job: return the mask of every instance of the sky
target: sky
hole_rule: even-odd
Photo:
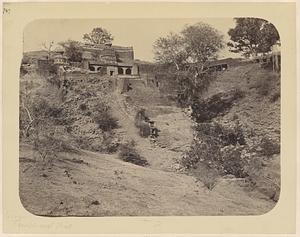
[[[230,39],[227,33],[229,29],[235,26],[234,20],[231,18],[202,18],[194,19],[189,19],[46,19],[36,20],[30,23],[25,27],[23,35],[24,39],[24,52],[33,51],[42,49],[42,44],[52,42],[56,43],[70,39],[73,40],[82,41],[83,34],[91,32],[94,27],[102,27],[108,30],[114,37],[113,44],[123,46],[133,46],[135,59],[138,59],[148,61],[154,61],[153,47],[152,46],[156,39],[166,36],[169,32],[178,33],[183,29],[185,25],[190,25],[199,22],[203,22],[208,24],[220,31],[224,35],[225,43]],[[230,52],[226,46],[219,54],[219,58],[235,57],[239,57],[239,55]]]

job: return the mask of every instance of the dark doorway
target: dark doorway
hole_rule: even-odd
[[[129,68],[127,68],[125,72],[127,76],[128,75],[131,75],[131,69]]]
[[[118,74],[124,74],[123,68],[119,67],[118,70]]]
[[[91,71],[95,71],[95,68],[93,66],[89,65],[89,70]]]

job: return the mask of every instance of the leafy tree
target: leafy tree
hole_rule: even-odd
[[[255,56],[259,53],[266,53],[271,51],[271,46],[275,44],[280,38],[278,32],[274,26],[274,25],[265,20],[257,18],[235,18],[236,24],[235,28],[230,29],[228,32],[231,41],[226,44],[230,47],[230,51],[236,53],[241,53],[246,57]]]
[[[188,56],[184,47],[184,41],[183,37],[177,34],[171,33],[166,37],[161,37],[156,40],[154,44],[154,49],[155,59],[160,62],[166,64],[171,64],[175,65],[177,70],[178,70],[182,67]]]
[[[77,62],[81,62],[82,60],[82,49],[80,43],[81,42],[70,40],[67,41],[58,43],[64,48],[65,52],[65,54],[69,59],[70,61]]]
[[[180,34],[174,34],[170,33],[167,37],[161,37],[155,42],[154,47],[155,59],[159,62],[164,63],[175,64],[177,69],[178,70],[182,70],[183,66],[189,63],[193,63],[197,65],[198,68],[203,69],[206,62],[209,60],[215,59],[219,50],[223,47],[223,38],[222,34],[212,27],[207,24],[201,22],[196,24],[192,25],[185,26],[185,27]]]
[[[193,25],[187,26],[183,29],[182,34],[184,38],[185,44],[185,49],[190,58],[190,60],[198,65],[198,67],[203,68],[206,62],[210,60],[216,59],[218,51],[224,47],[223,39],[223,35],[218,31],[209,25],[201,22]]]
[[[113,40],[113,36],[105,29],[100,27],[96,27],[98,28],[94,28],[91,33],[85,34],[83,36],[83,40],[89,43],[94,44],[104,44],[112,41]]]

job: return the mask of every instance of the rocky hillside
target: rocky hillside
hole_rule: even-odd
[[[230,144],[221,145],[221,150],[226,153],[230,153],[231,157],[227,155],[227,160],[234,156],[240,151],[241,161],[238,163],[234,162],[229,164],[232,167],[242,164],[241,171],[237,176],[248,176],[254,188],[273,200],[277,201],[280,193],[280,77],[278,74],[262,68],[257,64],[250,64],[241,66],[231,67],[228,71],[219,73],[215,80],[211,84],[207,91],[203,96],[203,100],[209,111],[209,115],[204,114],[201,118],[210,118],[208,122],[203,126],[211,126],[212,128],[217,124],[223,131],[224,137],[224,131],[232,135],[232,140]],[[237,139],[242,138],[243,141],[234,142],[234,135]],[[233,96],[235,92],[240,96]],[[249,164],[244,165],[245,161]]]
[[[213,188],[208,189],[204,181],[200,179],[197,170],[186,170],[182,165],[182,159],[193,145],[197,136],[196,124],[191,117],[155,88],[148,88],[140,84],[124,95],[112,90],[108,78],[82,74],[68,74],[67,90],[45,83],[36,75],[28,75],[21,80],[38,82],[45,89],[37,90],[39,95],[58,103],[63,112],[62,117],[68,118],[68,125],[62,125],[66,129],[64,134],[75,147],[76,151],[56,150],[55,155],[48,161],[41,160],[34,146],[21,138],[20,155],[20,197],[23,205],[30,212],[37,215],[56,216],[110,216],[127,215],[131,216],[154,215],[259,215],[267,212],[275,206],[280,185],[279,158],[278,153],[263,157],[262,167],[256,172],[251,184],[244,178],[238,178],[232,175],[218,176]],[[254,147],[259,152],[257,145],[267,134],[273,145],[279,144],[280,136],[280,112],[280,88],[278,76],[254,65],[246,65],[232,68],[219,74],[203,97],[204,103],[208,98],[215,106],[213,98],[219,98],[220,92],[227,101],[233,88],[243,92],[243,97],[236,100],[223,113],[217,113],[205,124],[216,123],[229,128],[239,120],[248,147]],[[154,139],[140,136],[134,117],[141,108],[145,109],[146,114],[158,130],[158,136]],[[119,158],[127,141],[135,145],[127,151],[130,159],[137,154],[147,162],[145,166],[136,165]],[[260,149],[265,151],[270,145],[267,140]],[[105,121],[115,121],[115,124],[108,123]],[[62,126],[56,123],[55,128]]]

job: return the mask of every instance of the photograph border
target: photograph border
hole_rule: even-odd
[[[100,233],[104,234],[115,233],[158,234],[162,233],[219,234],[227,233],[244,234],[295,234],[296,223],[296,112],[296,4],[291,2],[273,3],[222,3],[181,3],[154,2],[142,3],[84,3],[80,2],[72,3],[61,3],[4,3],[3,28],[3,59],[2,63],[3,79],[2,85],[3,95],[3,153],[2,166],[3,232],[8,233],[52,233],[80,233],[91,234]],[[159,18],[212,18],[240,17],[253,17],[262,18],[273,23],[279,32],[281,39],[282,68],[281,75],[281,188],[280,198],[274,209],[264,215],[254,216],[181,216],[159,217],[61,217],[57,218],[36,216],[25,210],[19,199],[19,153],[18,117],[19,81],[19,68],[22,56],[23,46],[23,31],[27,24],[36,19],[58,19],[62,18],[71,19],[77,18],[86,19]]]

